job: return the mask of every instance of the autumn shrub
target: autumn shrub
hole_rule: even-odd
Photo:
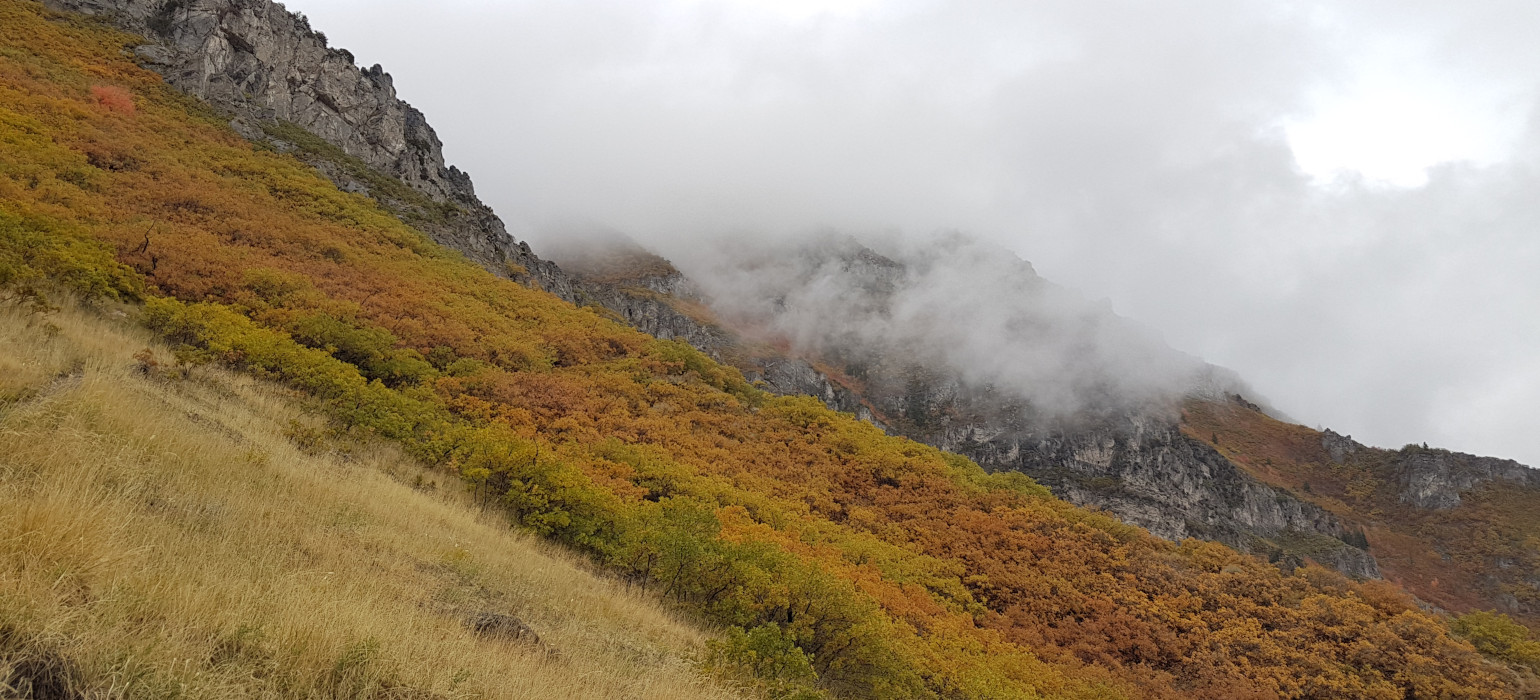
[[[789,638],[778,625],[764,624],[749,630],[730,628],[725,638],[708,643],[709,654],[706,664],[707,670],[731,678],[738,677],[750,679],[751,685],[766,696],[778,700],[819,700],[827,696],[816,689],[817,676],[806,653]]]
[[[142,279],[131,270],[116,261],[110,248],[83,227],[52,217],[0,209],[0,287],[15,290],[44,282],[66,287],[73,293],[88,299],[99,298],[130,300],[138,298],[144,289]]]
[[[133,115],[135,111],[135,106],[132,94],[126,89],[118,86],[108,85],[93,85],[90,89],[91,96],[98,104],[111,111],[126,115]]]
[[[1487,655],[1540,673],[1540,642],[1532,639],[1529,630],[1501,613],[1476,611],[1455,618],[1450,626],[1455,633],[1471,641],[1476,648]]]
[[[397,339],[387,331],[336,318],[326,313],[315,313],[295,319],[285,326],[292,337],[308,347],[323,349],[341,360],[358,368],[367,378],[379,380],[390,386],[415,385],[433,378],[437,371],[416,351],[409,348],[399,348]]]

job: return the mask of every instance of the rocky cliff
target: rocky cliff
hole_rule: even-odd
[[[664,340],[677,339],[686,342],[719,361],[725,361],[737,343],[733,335],[722,327],[694,317],[679,309],[680,302],[689,298],[681,294],[676,295],[684,284],[684,278],[676,272],[662,276],[642,278],[623,284],[594,280],[579,274],[572,275],[578,303],[598,306],[609,310],[626,323],[650,335]]]
[[[1331,430],[1322,433],[1322,446],[1334,462],[1344,464],[1375,462],[1386,475],[1385,480],[1392,484],[1398,502],[1423,510],[1452,510],[1464,504],[1463,495],[1489,485],[1499,485],[1527,489],[1540,489],[1540,472],[1512,460],[1484,457],[1410,444],[1396,452],[1370,448]]]
[[[1379,570],[1371,555],[1346,543],[1355,533],[1329,512],[1282,489],[1259,482],[1210,447],[1181,433],[1177,411],[1156,407],[1060,423],[1036,423],[1016,417],[1023,414],[995,391],[970,389],[948,380],[939,391],[934,385],[912,385],[909,391],[870,401],[885,407],[924,405],[927,426],[899,423],[911,437],[968,457],[991,471],[1012,470],[1028,474],[1067,501],[1106,510],[1174,542],[1189,537],[1217,541],[1276,560],[1306,556],[1360,578],[1378,578]]]
[[[370,195],[442,244],[457,249],[496,274],[537,286],[572,301],[571,284],[559,269],[510,237],[502,221],[476,195],[469,175],[444,162],[441,142],[420,111],[398,98],[390,75],[377,65],[360,69],[349,52],[329,47],[325,36],[313,30],[304,17],[268,0],[44,0],[50,9],[91,14],[148,40],[133,50],[142,64],[162,74],[171,85],[214,106],[230,118],[234,129],[251,140],[282,150],[296,151],[345,189]]]
[[[1491,483],[1502,482],[1525,487],[1540,487],[1540,474],[1516,461],[1470,455],[1440,450],[1423,449],[1412,454],[1406,454],[1394,465],[1399,474],[1400,498],[1402,502],[1426,509],[1448,509],[1458,507],[1462,502],[1462,494]]]
[[[1254,479],[1209,446],[1182,434],[1174,404],[1118,405],[1108,410],[1082,411],[1067,419],[1038,409],[1018,390],[974,381],[936,361],[925,361],[904,347],[861,342],[840,331],[823,341],[818,352],[809,357],[786,345],[754,341],[764,330],[751,324],[727,322],[700,307],[705,295],[668,262],[613,232],[591,244],[569,241],[550,252],[574,278],[581,300],[607,308],[640,329],[658,336],[683,339],[718,359],[738,366],[750,379],[777,393],[815,396],[834,409],[852,413],[882,428],[969,457],[989,470],[1013,470],[1028,474],[1070,502],[1101,508],[1170,540],[1195,537],[1217,541],[1294,566],[1306,557],[1358,577],[1377,578],[1380,572],[1372,555],[1345,542],[1362,535],[1320,507]],[[836,301],[873,316],[891,312],[892,298],[908,274],[904,265],[863,247],[842,242],[786,252],[788,257],[836,255],[836,264],[820,261],[812,267],[831,269],[846,283]],[[768,308],[786,305],[785,295],[769,295]],[[786,278],[796,285],[809,283],[795,275]]]
[[[1150,405],[1064,419],[1039,418],[1018,395],[998,387],[971,385],[952,373],[914,366],[893,371],[876,362],[861,365],[864,381],[858,399],[885,420],[892,431],[967,457],[992,471],[1011,470],[1028,474],[1067,501],[1108,511],[1174,542],[1190,536],[1219,542],[1292,564],[1307,556],[1355,577],[1378,578],[1379,570],[1372,555],[1346,543],[1357,533],[1323,508],[1253,478],[1209,446],[1182,433],[1179,412],[1168,406]]]

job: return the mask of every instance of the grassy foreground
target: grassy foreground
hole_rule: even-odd
[[[204,367],[189,374],[145,371],[145,347],[164,361],[169,354],[129,321],[75,308],[42,315],[0,305],[0,697],[239,697],[728,698],[689,663],[704,635],[662,611],[652,598],[590,573],[560,553],[482,516],[462,498],[458,478],[444,482],[386,445],[330,445],[306,419],[291,391],[238,374]],[[466,623],[477,613],[515,614],[539,633],[540,643],[480,636]]]

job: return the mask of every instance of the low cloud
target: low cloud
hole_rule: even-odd
[[[919,237],[873,234],[862,240],[832,232],[748,242],[742,236],[717,239],[680,250],[674,260],[720,316],[735,328],[747,329],[751,340],[783,342],[798,354],[897,378],[920,366],[1015,402],[1022,400],[1032,416],[1052,420],[1076,415],[1170,406],[1188,394],[1245,390],[1226,373],[1165,345],[1158,335],[1114,314],[1109,302],[1094,302],[1039,277],[1030,265],[1005,249],[958,233]]]
[[[1419,441],[1540,463],[1533,407],[1540,404],[1540,267],[1535,112],[1540,45],[1531,40],[1540,4],[1502,0],[1475,6],[1425,1],[1277,2],[1212,0],[1156,5],[1131,0],[1008,2],[841,2],[836,11],[727,0],[442,1],[429,12],[403,0],[295,0],[335,42],[391,70],[404,97],[423,109],[443,137],[449,159],[474,174],[479,192],[519,231],[536,236],[552,221],[580,218],[612,225],[675,259],[728,232],[774,241],[813,230],[933,232],[954,229],[1013,251],[1052,281],[1111,304],[1183,351],[1235,369],[1292,416],[1386,446]],[[1300,170],[1287,131],[1375,80],[1375,69],[1415,76],[1397,85],[1432,84],[1485,120],[1466,125],[1468,133],[1494,134],[1480,159],[1435,167],[1424,186],[1398,187]],[[1384,126],[1413,140],[1441,135],[1411,127],[1424,115],[1409,113]]]

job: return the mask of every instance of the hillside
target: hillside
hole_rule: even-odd
[[[710,297],[672,267],[660,276],[655,256],[628,242],[606,244],[603,250],[571,244],[553,251],[580,290],[601,289],[579,298],[619,312],[632,325],[673,333],[732,363],[776,393],[815,395],[830,407],[854,412],[885,430],[973,457],[988,468],[1019,470],[1050,486],[1056,496],[1107,510],[1171,539],[1197,535],[1237,545],[1287,568],[1309,561],[1362,577],[1385,578],[1413,593],[1422,604],[1462,614],[1455,625],[1468,633],[1473,626],[1493,625],[1487,633],[1503,638],[1501,655],[1523,668],[1540,667],[1540,649],[1529,630],[1536,626],[1540,576],[1533,513],[1540,504],[1540,475],[1515,461],[1460,454],[1420,444],[1394,451],[1367,447],[1339,434],[1286,423],[1237,394],[1188,396],[1179,412],[1124,416],[1145,424],[1133,430],[1082,424],[1059,430],[1021,430],[1022,407],[999,400],[999,387],[972,385],[941,362],[896,364],[862,344],[832,344],[834,363],[806,359],[819,353],[774,341],[775,316],[750,323],[723,321]],[[818,265],[833,266],[837,283],[860,289],[884,289],[878,278],[902,280],[910,274],[905,265],[876,256],[853,241],[846,244],[889,271],[873,276],[845,257],[819,257]],[[1258,502],[1312,514],[1302,527],[1259,526]],[[674,307],[704,304],[705,312],[685,330],[647,325]],[[753,278],[740,272],[731,278],[738,284],[764,283]],[[766,296],[783,305],[788,286]],[[1208,501],[1207,511],[1193,508],[1193,495]],[[811,253],[792,244],[783,249],[792,256]],[[665,307],[665,312],[633,313],[637,307]],[[794,275],[759,275],[781,283]],[[987,285],[994,280],[982,274],[974,282]],[[605,255],[602,266],[584,256]],[[664,289],[651,280],[670,279]],[[632,249],[629,260],[615,251]]]
[[[596,575],[580,562],[500,526],[468,502],[451,476],[427,470],[388,444],[331,434],[290,390],[212,367],[180,372],[166,349],[120,310],[63,309],[42,313],[8,304],[0,309],[0,565],[0,683],[23,697],[545,697],[730,698],[692,667],[708,637],[662,609],[655,597]],[[518,636],[512,620],[523,620],[539,637]]]
[[[730,244],[719,253],[694,256],[699,285],[676,270],[664,276],[645,250],[619,257],[617,243],[559,245],[552,252],[580,289],[579,301],[603,306],[645,332],[684,339],[779,394],[811,396],[893,433],[971,458],[988,470],[1025,473],[1067,501],[1107,511],[1169,540],[1200,537],[1291,565],[1308,558],[1355,578],[1379,578],[1375,558],[1347,542],[1360,534],[1325,508],[1251,475],[1204,442],[1182,433],[1179,408],[1184,396],[1222,397],[1245,387],[1228,374],[1144,336],[1130,323],[1047,282],[1014,255],[958,236],[890,258],[847,236],[815,236],[808,240],[777,243],[764,249]]]
[[[1540,507],[1540,474],[1513,461],[1477,457],[1412,444],[1395,451],[1365,447],[1344,436],[1280,422],[1239,403],[1199,403],[1190,404],[1184,414],[1184,432],[1211,443],[1224,455],[1256,477],[1325,507],[1365,532],[1364,546],[1377,557],[1385,577],[1433,605],[1456,612],[1497,611],[1511,615],[1533,628],[1540,623],[1540,526],[1531,515]]]
[[[723,639],[704,665],[723,676],[756,678],[757,692],[774,697],[947,698],[1507,697],[1520,691],[1517,674],[1488,660],[1390,584],[1353,581],[1311,565],[1288,572],[1215,543],[1170,541],[1060,500],[1020,473],[988,474],[973,461],[883,432],[809,398],[772,396],[683,342],[653,339],[598,312],[488,272],[486,262],[442,247],[405,212],[337,186],[304,148],[279,148],[265,135],[242,138],[223,114],[186,96],[126,58],[143,41],[79,16],[54,14],[27,0],[0,0],[0,278],[11,306],[39,314],[59,286],[94,302],[141,304],[145,324],[172,349],[161,364],[196,376],[226,367],[280,383],[308,397],[314,426],[393,443],[405,457],[431,466],[430,482],[461,481],[471,497],[516,528],[570,548],[592,564],[669,604]],[[318,667],[344,674],[376,651],[277,660],[265,674],[312,679]],[[107,565],[149,552],[97,530],[72,539]],[[392,627],[367,627],[380,635],[379,654],[417,639]],[[327,521],[343,538],[375,532],[347,513]],[[503,662],[506,650],[477,648],[447,664]],[[130,638],[103,641],[103,658],[138,659]],[[534,622],[568,608],[533,600],[517,612]],[[212,605],[172,624],[217,629]],[[386,173],[345,151],[328,157],[363,172]],[[273,552],[306,552],[263,527],[241,536],[274,535]],[[368,605],[379,599],[341,588],[327,599]],[[593,653],[616,682],[639,674]],[[282,488],[261,488],[251,498],[290,499]],[[326,483],[347,481],[324,468],[304,471]],[[406,608],[417,586],[385,596]],[[401,676],[406,684],[431,685],[442,677]],[[122,492],[108,492],[102,502],[124,509]],[[7,553],[7,567],[20,568],[27,558]],[[299,584],[285,578],[272,589],[286,593]],[[405,181],[432,201],[431,186]],[[22,446],[49,446],[37,433]],[[64,630],[62,643],[89,637]]]

